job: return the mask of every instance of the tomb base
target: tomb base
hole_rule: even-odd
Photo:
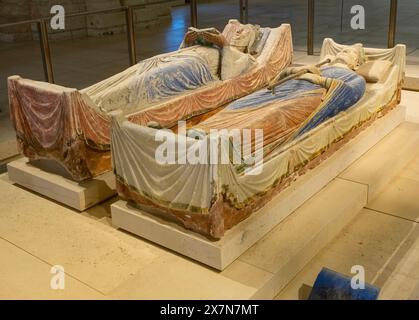
[[[123,229],[214,268],[220,270],[224,269],[298,208],[315,195],[337,177],[348,167],[405,120],[406,110],[404,106],[399,106],[382,118],[378,119],[355,138],[351,140],[322,163],[299,178],[289,187],[284,190],[266,205],[247,219],[226,232],[223,238],[213,241],[173,223],[166,221],[139,209],[122,200],[115,203],[111,206],[112,222],[116,227]],[[352,203],[347,204],[354,209],[350,212],[355,214],[365,205],[368,191],[366,189],[365,199],[361,196],[357,198],[356,204]],[[328,204],[324,202],[326,211]],[[346,207],[342,203],[342,208]]]
[[[30,160],[24,157],[7,164],[9,179],[15,183],[37,193],[63,204],[78,210],[83,211],[88,208],[109,198],[116,194],[115,185],[115,178],[112,172],[108,172],[89,180],[81,182],[77,182],[71,179],[69,175],[57,162],[50,160]]]

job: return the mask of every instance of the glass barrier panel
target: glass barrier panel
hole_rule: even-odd
[[[366,47],[376,47],[387,48],[387,42],[388,28],[390,8],[390,0],[384,0],[321,0],[315,2],[314,37],[314,45],[315,53],[320,52],[323,41],[326,37],[333,38],[336,42],[344,44],[362,43]],[[362,19],[362,10],[364,11],[365,20]],[[360,5],[363,9],[359,10]]]
[[[129,60],[125,18],[125,12],[116,12],[112,13],[105,13],[79,17],[66,18],[66,26],[64,30],[51,30],[49,26],[49,35],[53,68],[54,71],[55,83],[65,86],[81,89],[91,85],[126,69],[129,65]]]
[[[197,16],[198,28],[216,27],[221,33],[230,19],[240,19],[240,11],[239,0],[228,0],[224,1],[218,0],[197,0]]]
[[[173,51],[178,49],[183,39],[185,33],[190,25],[190,9],[189,5],[183,5],[170,8],[166,7],[152,6],[145,8],[134,9],[136,25],[136,37],[137,59],[139,61],[159,54]]]
[[[42,62],[40,46],[38,40],[34,40],[34,34],[30,24],[13,27],[0,28],[0,145],[3,146],[0,150],[0,161],[6,158],[14,155],[11,150],[7,150],[12,147],[7,143],[15,139],[15,132],[10,119],[7,85],[7,77],[14,75],[18,75],[22,77],[37,80],[44,81],[44,74]],[[33,24],[33,30],[36,30],[36,24]],[[7,149],[3,151],[3,147]]]
[[[249,0],[248,11],[249,19],[249,23],[258,24],[263,27],[277,27],[284,23],[291,24],[293,38],[294,50],[299,51],[306,51],[307,35],[307,0],[282,1],[272,0],[262,0],[258,1],[254,0]]]
[[[395,43],[401,43],[407,45],[407,64],[412,65],[419,65],[419,26],[418,22],[419,6],[419,1],[415,0],[404,0],[398,2],[396,32]]]

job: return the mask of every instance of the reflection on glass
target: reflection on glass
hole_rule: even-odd
[[[315,50],[319,51],[321,47],[324,37],[330,37],[340,43],[349,44],[358,42],[362,42],[364,46],[373,47],[378,47],[387,48],[388,21],[390,6],[390,1],[374,0],[323,0],[315,2],[315,23],[314,36]],[[365,29],[354,30],[351,26],[351,19],[356,15],[351,13],[351,8],[357,5],[361,5],[365,10]]]

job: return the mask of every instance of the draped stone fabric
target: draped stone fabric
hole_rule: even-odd
[[[157,59],[149,59],[148,61],[141,63],[135,75],[131,81],[130,95],[129,100],[136,105],[145,105],[157,102],[167,98],[189,90],[193,90],[203,86],[214,80],[210,71],[207,61],[203,58],[197,55],[185,52],[161,57]]]
[[[192,129],[204,133],[199,142],[209,149],[211,136],[204,134],[212,128],[266,128],[263,169],[255,175],[246,174],[234,163],[219,164],[159,163],[155,159],[156,149],[163,143],[155,139],[157,130],[136,124],[133,117],[115,119],[112,123],[112,144],[114,168],[117,179],[117,189],[121,197],[133,200],[144,209],[159,213],[193,230],[211,237],[220,238],[229,229],[259,209],[306,171],[317,165],[376,119],[390,110],[399,103],[401,86],[404,78],[405,58],[405,46],[399,45],[391,49],[364,49],[366,59],[381,59],[390,61],[392,66],[385,79],[373,84],[366,84],[362,78],[351,71],[328,67],[321,69],[322,78],[316,83],[300,80],[292,80],[281,89],[277,88],[277,97],[262,90],[232,103],[216,114],[195,125]],[[326,39],[323,46],[321,60],[327,55],[339,52],[343,46],[336,44],[330,39]],[[171,150],[176,159],[182,158],[178,147],[181,142],[176,134],[172,136],[177,147]],[[165,115],[167,124],[171,121],[169,117],[184,116],[174,108]],[[224,151],[225,145],[217,144],[219,154]],[[188,138],[187,145],[194,143],[193,138]]]
[[[261,54],[256,58],[257,66],[247,72],[239,77],[222,81],[216,81],[192,95],[186,95],[158,105],[158,106],[132,113],[128,115],[129,121],[141,125],[146,125],[150,122],[156,122],[162,127],[170,127],[176,124],[178,120],[187,119],[200,114],[204,114],[267,85],[279,72],[290,64],[292,53],[292,47],[291,30],[289,25],[282,25],[281,27],[272,29]],[[229,24],[224,31],[228,36],[236,26]]]
[[[8,79],[9,102],[11,109],[11,118],[15,127],[18,143],[24,155],[30,158],[48,157],[59,161],[66,167],[76,180],[80,180],[90,177],[92,172],[99,174],[109,170],[110,161],[109,152],[110,137],[109,128],[109,118],[87,106],[81,95],[76,90],[24,79],[15,76]]]
[[[147,123],[152,120],[164,126],[168,120],[166,115],[175,104],[179,106],[178,116],[189,116],[195,113],[204,113],[238,97],[249,93],[267,84],[272,77],[292,62],[292,43],[290,25],[284,25],[271,31],[262,51],[257,59],[257,70],[263,69],[263,72],[252,70],[242,76],[238,84],[233,86],[231,82],[213,79],[194,49],[188,48],[158,56],[143,64],[138,64],[129,68],[122,72],[80,91],[64,87],[26,79],[15,76],[9,77],[8,87],[11,115],[16,131],[19,146],[22,153],[29,158],[45,158],[54,159],[61,163],[76,181],[80,181],[94,177],[111,169],[110,154],[110,114],[123,112],[136,115],[135,111],[146,109],[154,110],[139,117]],[[151,88],[146,93],[146,103],[136,103],[131,88],[143,89],[138,87],[144,80],[134,81],[140,67],[145,67],[151,61],[177,59],[172,57],[184,53],[189,60],[194,59],[195,70],[199,70],[199,74],[194,74],[192,69],[181,62],[180,72],[187,83],[176,85],[169,81],[164,82],[160,88]],[[237,26],[228,24],[223,31],[226,40],[230,39]],[[164,70],[173,76],[178,72],[169,67]],[[174,119],[172,114],[169,119]]]

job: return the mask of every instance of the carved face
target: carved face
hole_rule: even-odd
[[[233,35],[230,41],[230,45],[237,48],[239,51],[244,52],[249,46],[252,39],[253,37],[254,39],[253,31],[250,26],[246,25],[241,25],[236,31]]]
[[[346,48],[345,48],[337,54],[332,62],[333,65],[337,65],[337,64],[341,65],[345,65],[349,68],[353,70],[359,65],[359,52],[360,48],[356,47],[348,47]]]

